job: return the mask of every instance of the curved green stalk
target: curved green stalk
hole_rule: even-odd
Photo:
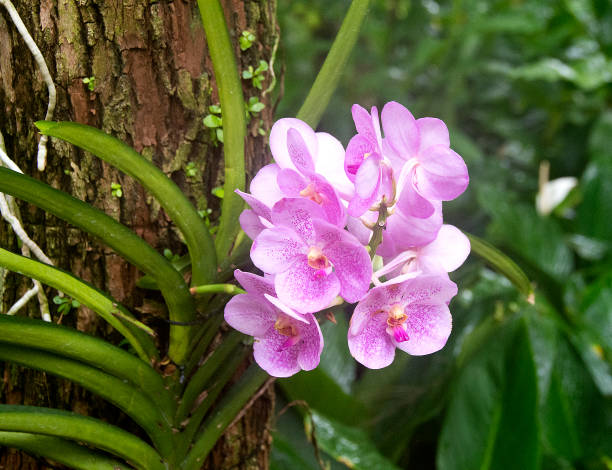
[[[181,470],[197,470],[201,468],[202,464],[210,451],[219,438],[249,400],[269,377],[266,373],[255,364],[252,364],[249,368],[232,388],[215,409],[215,413],[208,418],[203,425],[203,432],[198,435],[190,451],[181,466]]]
[[[472,251],[494,267],[499,272],[511,281],[520,292],[526,297],[529,302],[534,303],[534,293],[528,277],[513,260],[492,245],[477,236],[464,232],[469,239]]]
[[[145,442],[128,432],[99,420],[64,411],[38,407],[15,405],[0,405],[0,430],[4,431],[21,432],[40,434],[83,442],[96,448],[109,452],[122,458],[138,469],[147,470],[168,470],[157,452]]]
[[[317,126],[338,84],[340,78],[343,73],[353,48],[357,40],[361,26],[368,10],[369,0],[352,0],[351,5],[344,19],[340,29],[308,95],[298,113],[297,118],[304,121],[314,128]]]
[[[194,405],[199,395],[205,388],[211,377],[224,363],[230,354],[234,352],[236,347],[245,336],[233,329],[223,340],[217,349],[206,360],[189,381],[183,395],[177,411],[176,423],[180,423],[187,417]]]
[[[182,277],[165,258],[129,229],[102,212],[83,202],[65,193],[32,178],[0,167],[0,191],[31,203],[69,222],[100,239],[134,265],[154,278],[166,301],[172,321],[188,323],[195,318],[194,302]],[[178,365],[184,360],[189,342],[190,329],[183,326],[173,325],[170,330],[170,346],[169,355]]]
[[[221,106],[223,125],[225,172],[224,191],[219,229],[215,241],[217,260],[225,259],[231,250],[236,236],[240,229],[238,222],[238,217],[244,206],[243,201],[234,191],[237,189],[244,190],[245,184],[244,143],[246,132],[245,107],[241,83],[235,59],[234,52],[225,21],[224,13],[219,0],[197,0],[207,41],[209,53],[211,58]]]
[[[72,122],[38,121],[36,124],[42,134],[59,138],[88,151],[137,180],[157,199],[165,211],[181,232],[188,248],[192,266],[192,281],[195,285],[209,283],[213,280],[216,274],[216,261],[213,240],[204,222],[191,203],[176,184],[159,169],[132,148],[116,138],[92,127]]]
[[[235,373],[238,367],[247,356],[248,351],[243,349],[241,353],[234,354],[224,363],[224,367],[217,371],[210,384],[206,389],[206,396],[189,417],[187,425],[181,434],[181,439],[177,444],[178,448],[175,455],[181,456],[185,455],[194,436],[198,430],[206,414],[221,392]]]
[[[235,285],[231,284],[209,284],[207,285],[195,286],[190,288],[190,292],[195,295],[196,294],[202,294],[221,293],[233,295],[242,294],[247,292]]]
[[[34,348],[51,352],[58,355],[71,358],[98,368],[114,376],[132,383],[137,386],[150,397],[158,402],[163,410],[171,410],[174,405],[165,387],[161,376],[151,367],[131,354],[107,342],[67,327],[28,318],[0,315],[0,342],[14,345],[25,348]]]
[[[8,447],[20,449],[29,453],[47,458],[70,467],[77,470],[130,470],[134,468],[115,459],[103,454],[61,438],[47,436],[20,432],[0,432],[0,447]]]
[[[190,376],[193,370],[198,364],[210,344],[219,330],[219,328],[224,320],[222,314],[213,314],[213,316],[206,321],[199,333],[199,337],[194,339],[193,345],[190,349],[190,355],[187,362],[186,361],[184,372],[186,376]]]
[[[0,360],[16,363],[26,367],[38,370],[67,379],[89,390],[113,404],[123,411],[145,430],[161,453],[166,456],[172,454],[172,443],[170,437],[169,417],[163,415],[154,401],[131,385],[104,372],[73,360],[57,356],[48,352],[0,343]]]
[[[157,357],[157,352],[154,342],[144,332],[130,324],[126,325],[116,316],[119,312],[123,317],[133,317],[125,308],[114,302],[112,298],[101,292],[92,286],[68,273],[54,267],[29,258],[15,254],[0,248],[0,266],[12,271],[37,280],[67,294],[100,315],[104,319],[128,340],[142,359],[148,362]]]

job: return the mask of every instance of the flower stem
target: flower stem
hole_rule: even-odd
[[[190,288],[191,294],[202,294],[219,293],[223,293],[232,295],[243,294],[247,292],[233,284],[210,284],[206,285],[197,286]]]
[[[369,246],[370,256],[373,259],[376,254],[377,247],[382,243],[383,237],[383,232],[386,228],[386,220],[389,214],[388,213],[387,206],[382,202],[379,209],[378,219],[373,229],[373,233],[368,246]]]

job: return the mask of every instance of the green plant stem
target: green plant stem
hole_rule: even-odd
[[[233,329],[223,340],[219,346],[210,356],[198,369],[190,380],[186,388],[177,411],[177,416],[175,420],[178,423],[182,422],[188,415],[191,411],[198,397],[205,387],[216,370],[221,367],[231,353],[233,353],[237,346],[245,336]]]
[[[88,364],[119,378],[131,382],[159,404],[162,410],[171,410],[174,406],[159,374],[151,367],[131,354],[105,341],[77,331],[73,329],[33,319],[0,315],[0,342],[10,344],[24,348],[33,348],[47,351]]]
[[[302,106],[296,117],[304,121],[314,128],[317,126],[332,96],[338,85],[339,80],[345,69],[352,50],[357,40],[361,26],[368,10],[369,0],[353,0],[345,17],[338,33],[324,62]]]
[[[0,447],[8,447],[17,448],[32,454],[44,457],[65,465],[77,470],[131,470],[132,467],[115,459],[103,454],[61,438],[47,436],[20,432],[0,432]]]
[[[515,262],[495,247],[484,240],[474,235],[464,232],[469,239],[472,251],[494,267],[498,271],[510,280],[521,293],[526,297],[529,302],[534,303],[534,293],[528,277]]]
[[[368,246],[370,251],[370,257],[373,259],[376,254],[376,250],[383,240],[383,232],[386,227],[386,220],[388,216],[387,206],[385,204],[381,204],[379,211],[378,217],[375,227],[374,225],[372,236]]]
[[[216,260],[213,240],[204,222],[180,188],[158,168],[129,146],[116,138],[90,126],[69,122],[38,121],[36,125],[43,134],[59,138],[88,151],[139,181],[158,201],[170,218],[180,230],[188,248],[192,266],[192,282],[197,285],[211,282],[216,274]]]
[[[85,443],[123,458],[132,465],[139,469],[146,470],[168,470],[157,452],[143,441],[132,434],[99,420],[64,411],[38,407],[15,405],[0,405],[0,430],[7,431],[40,434],[73,440]]]
[[[137,267],[154,278],[166,301],[171,321],[190,323],[195,317],[195,308],[193,299],[183,278],[166,259],[129,229],[102,212],[83,202],[30,177],[14,172],[5,168],[0,168],[0,191],[29,202],[67,221],[97,237]],[[191,330],[186,326],[171,325],[169,357],[178,364],[182,363],[187,353]]]
[[[181,434],[181,440],[178,444],[177,455],[182,456],[186,455],[188,449],[206,414],[219,395],[236,371],[239,366],[247,356],[250,353],[243,348],[241,352],[237,352],[226,361],[223,368],[217,370],[210,385],[206,390],[206,396],[189,417],[187,425]]]
[[[157,358],[157,350],[154,343],[150,337],[138,328],[131,324],[126,325],[115,315],[118,313],[127,318],[133,317],[125,308],[118,304],[110,297],[83,281],[57,268],[37,261],[27,257],[21,256],[0,248],[0,266],[12,271],[37,280],[61,291],[88,307],[98,314],[126,338],[143,360],[148,362]]]
[[[249,400],[270,376],[266,373],[255,364],[252,364],[249,368],[225,396],[216,408],[214,413],[205,421],[202,428],[203,430],[195,439],[193,446],[187,455],[181,466],[181,470],[198,470],[219,438]]]
[[[186,364],[185,369],[185,373],[188,377],[197,365],[215,336],[218,332],[219,328],[223,321],[223,316],[220,314],[215,314],[209,319],[208,319],[203,330],[203,333],[191,350],[189,359]]]
[[[168,438],[171,434],[169,422],[171,418],[162,414],[154,401],[131,385],[119,379],[87,365],[43,351],[9,345],[4,343],[0,343],[0,360],[16,363],[26,367],[46,372],[69,380],[91,391],[115,405],[129,416],[146,431],[156,446],[164,456],[172,455],[172,441]]]
[[[197,0],[207,41],[209,53],[211,58],[220,101],[223,119],[224,154],[225,170],[224,193],[221,211],[221,217],[215,243],[217,259],[221,260],[226,258],[231,250],[236,236],[239,231],[238,217],[244,206],[243,201],[234,191],[237,189],[244,190],[245,184],[244,144],[246,133],[246,127],[243,92],[233,48],[225,21],[224,13],[219,0]]]
[[[234,270],[250,261],[250,257],[249,256],[252,243],[243,231],[241,231],[236,238],[236,242],[233,250],[230,256],[222,260],[221,260],[218,271],[217,281],[221,282],[225,282],[233,277]]]
[[[207,285],[197,286],[189,288],[192,294],[200,294],[223,293],[232,295],[243,294],[247,292],[235,285],[231,284],[209,284]]]

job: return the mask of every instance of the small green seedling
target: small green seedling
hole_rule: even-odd
[[[253,86],[258,89],[262,90],[262,84],[265,79],[265,72],[267,72],[269,68],[267,61],[260,60],[258,67],[254,69],[251,65],[247,70],[242,71],[242,78],[246,80],[250,79]]]
[[[94,76],[90,76],[92,77],[86,77],[82,79],[82,82],[87,85],[87,86],[90,91],[94,91],[95,87],[95,80],[96,80]]]
[[[174,254],[170,249],[166,248],[163,251],[163,253],[164,257],[168,259],[171,262],[179,261],[180,257],[178,254]]]
[[[214,235],[218,230],[218,225],[212,226],[211,219],[210,221],[210,216],[212,213],[212,209],[208,208],[203,210],[198,210],[198,213],[200,217],[204,220],[205,224],[209,231],[211,235]]]
[[[53,298],[53,302],[59,307],[57,311],[60,315],[60,319],[65,315],[69,314],[72,308],[76,308],[80,307],[80,302],[74,299],[66,298],[68,297],[62,297],[57,295]]]
[[[211,190],[213,195],[220,199],[223,199],[224,197],[224,191],[223,187],[216,187]]]
[[[240,48],[243,52],[244,51],[248,50],[256,39],[256,37],[252,32],[248,31],[244,30],[246,31],[242,31],[241,36],[240,34],[239,41]]]
[[[121,198],[123,194],[121,184],[112,182],[114,183],[111,183],[111,194],[112,196],[117,198]]]
[[[185,168],[185,172],[186,176],[192,178],[196,176],[198,171],[195,163],[193,162],[188,162]]]
[[[203,120],[204,125],[211,130],[211,137],[215,146],[219,142],[223,143],[223,132],[222,125],[221,108],[217,105],[210,105],[209,110],[210,114],[206,115]]]
[[[250,122],[251,118],[255,116],[256,114],[261,112],[265,108],[265,104],[260,102],[258,97],[254,96],[249,98],[248,102],[245,102],[245,111],[247,122]]]

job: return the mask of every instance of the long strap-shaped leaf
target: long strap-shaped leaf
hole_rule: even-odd
[[[171,321],[191,323],[195,315],[194,303],[187,286],[182,277],[165,258],[125,226],[116,221],[109,216],[87,204],[67,194],[30,177],[12,171],[5,168],[0,168],[0,191],[29,202],[73,224],[100,239],[137,267],[155,279],[167,303]],[[170,329],[170,357],[179,364],[184,360],[189,342],[185,327],[176,325]]]
[[[58,437],[83,442],[96,448],[109,452],[122,458],[138,469],[147,470],[168,470],[157,452],[145,442],[128,432],[99,420],[69,412],[39,407],[16,405],[0,405],[0,430],[5,431],[32,433]]]
[[[369,0],[353,0],[339,31],[308,95],[298,113],[296,117],[306,122],[313,128],[317,126],[338,84],[340,78],[344,71],[352,50],[357,40],[361,26],[368,10]]]
[[[158,168],[129,146],[112,136],[92,127],[72,122],[37,121],[36,125],[43,134],[59,138],[90,152],[139,181],[159,202],[166,212],[182,233],[189,251],[192,267],[192,280],[195,285],[210,283],[216,276],[216,261],[213,240],[204,222],[191,203],[177,185]]]
[[[238,217],[244,206],[243,201],[234,191],[237,189],[244,190],[245,184],[244,143],[246,128],[244,101],[240,79],[222,7],[219,0],[197,0],[206,36],[209,52],[212,62],[221,105],[223,124],[225,174],[224,191],[219,229],[215,241],[217,256],[219,260],[226,258],[240,229],[238,222]]]
[[[197,436],[192,448],[183,462],[181,466],[181,470],[196,470],[200,469],[206,457],[226,428],[234,419],[246,403],[258,390],[269,376],[254,363],[242,376],[238,382],[232,387],[230,391],[222,400],[216,408],[215,413],[208,418],[202,426],[203,432]]]
[[[17,448],[33,454],[47,458],[70,467],[77,470],[130,470],[134,468],[128,465],[108,456],[72,442],[61,438],[47,436],[21,432],[10,432],[0,431],[0,447],[6,447]]]
[[[161,377],[152,367],[125,351],[107,342],[80,332],[70,328],[28,318],[0,315],[0,342],[6,343],[25,348],[34,348],[51,352],[55,354],[77,360],[95,367],[123,380],[127,380],[140,388],[143,392],[156,401],[163,410],[169,410],[173,408],[173,403]]]
[[[145,430],[164,457],[172,454],[171,432],[168,420],[160,412],[154,401],[137,389],[121,380],[99,370],[73,360],[57,356],[45,351],[12,346],[0,342],[0,360],[19,364],[26,367],[46,372],[69,380],[91,391],[115,405],[123,411]]]
[[[17,272],[51,286],[69,295],[96,312],[128,340],[142,359],[147,362],[157,357],[157,351],[152,340],[146,333],[131,325],[125,324],[115,316],[116,312],[128,317],[133,316],[125,308],[113,301],[113,299],[87,283],[55,267],[37,261],[30,258],[21,256],[0,248],[0,266],[12,271]]]

